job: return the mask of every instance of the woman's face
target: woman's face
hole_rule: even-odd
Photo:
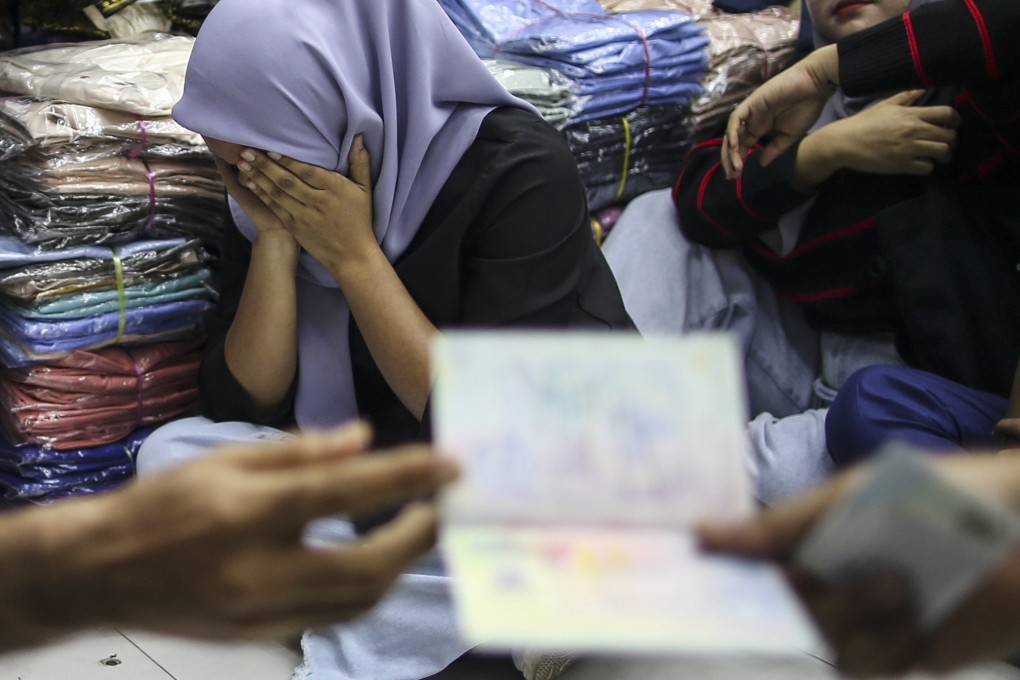
[[[806,0],[813,24],[817,32],[829,41],[834,42],[848,35],[873,26],[891,18],[899,16],[908,10],[910,0]]]

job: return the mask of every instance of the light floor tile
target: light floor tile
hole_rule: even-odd
[[[117,631],[104,631],[79,636],[37,649],[0,656],[0,680],[172,680],[168,674]]]

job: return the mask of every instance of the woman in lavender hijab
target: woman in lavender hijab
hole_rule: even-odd
[[[179,421],[158,431],[139,456],[142,475],[204,454],[212,443],[287,436],[283,428],[321,428],[361,417],[375,428],[377,445],[429,438],[429,341],[442,329],[456,326],[632,329],[614,279],[591,235],[582,183],[565,140],[526,103],[511,96],[496,82],[434,0],[221,0],[202,26],[188,69],[183,97],[174,110],[176,120],[206,137],[229,193],[229,222],[221,249],[221,296],[200,378],[204,417]],[[443,575],[429,566],[407,577],[380,609],[352,627],[310,634],[306,639],[306,676],[335,678],[415,678],[435,673],[466,649],[456,637]],[[349,524],[328,531],[351,536]]]

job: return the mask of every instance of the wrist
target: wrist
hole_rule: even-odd
[[[14,627],[5,624],[2,629],[18,632],[15,636],[0,644],[0,648],[10,648],[38,643],[81,630],[114,623],[115,596],[107,590],[113,560],[107,544],[116,533],[115,522],[105,510],[107,501],[98,499],[70,500],[54,506],[13,513],[2,527],[5,582],[3,617],[10,617]]]
[[[326,266],[338,284],[343,288],[358,280],[363,280],[371,276],[380,267],[392,267],[378,243],[373,240],[368,240],[364,243],[350,246],[337,253]]]
[[[836,140],[823,128],[803,138],[799,146],[794,167],[793,185],[797,190],[807,192],[812,191],[829,178],[837,169],[835,160],[838,154],[836,150]]]
[[[840,89],[839,64],[838,51],[836,45],[832,44],[817,49],[808,55],[804,60],[818,91],[819,96],[829,97]]]
[[[252,256],[268,258],[278,263],[282,262],[293,268],[296,267],[301,250],[296,240],[288,232],[280,230],[259,232],[252,246]]]

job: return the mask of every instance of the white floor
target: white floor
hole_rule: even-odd
[[[0,657],[0,680],[289,680],[293,669],[301,660],[295,648],[274,642],[205,643],[143,633],[109,631],[88,634],[39,649]],[[789,658],[733,658],[607,659],[587,658],[578,661],[561,676],[561,680],[791,680],[836,680],[839,676],[823,660],[801,655]],[[488,664],[474,660],[452,667],[432,680],[514,680],[520,676],[507,665]],[[1004,664],[992,664],[945,677],[940,680],[1020,680],[1020,670]]]

